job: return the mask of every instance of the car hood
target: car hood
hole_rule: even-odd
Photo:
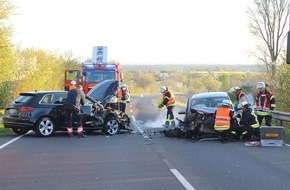
[[[193,110],[204,112],[202,113],[209,114],[214,114],[217,108],[209,107],[203,107],[201,108],[196,108]]]
[[[105,106],[110,100],[117,90],[119,82],[116,80],[106,80],[99,83],[89,91],[86,95],[91,98],[100,102]]]

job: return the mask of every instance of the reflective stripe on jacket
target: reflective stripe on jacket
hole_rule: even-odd
[[[215,130],[219,131],[228,130],[230,127],[230,123],[231,119],[230,114],[230,109],[226,107],[219,107],[216,111],[215,121],[215,125],[214,126]]]
[[[272,110],[272,112],[275,108],[275,98],[271,91],[265,91],[265,93],[258,93],[256,99],[256,114],[259,115],[264,116],[269,115],[269,111]]]
[[[253,109],[249,108],[247,110],[241,113],[239,114],[241,114],[241,118],[240,125],[252,126],[250,127],[255,128],[256,128],[260,127],[257,119],[257,115],[255,113]]]
[[[176,104],[176,99],[174,95],[171,91],[168,90],[164,92],[163,95],[163,105],[166,105],[168,108],[168,106],[172,106]]]

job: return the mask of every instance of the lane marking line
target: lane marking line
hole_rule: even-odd
[[[179,170],[174,169],[170,169],[170,170],[180,182],[185,188],[187,190],[195,190],[195,188],[191,186],[191,184],[177,171]]]
[[[31,131],[30,131],[25,134],[19,136],[7,142],[0,146],[0,150],[12,143],[18,140],[27,134],[31,133]]]
[[[163,159],[163,161],[168,167],[173,174],[185,188],[187,190],[195,190],[195,188],[181,175],[177,169],[173,168],[173,166],[167,159]]]

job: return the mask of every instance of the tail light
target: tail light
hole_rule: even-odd
[[[35,109],[33,107],[25,106],[21,106],[17,107],[17,110],[21,112],[31,112]]]

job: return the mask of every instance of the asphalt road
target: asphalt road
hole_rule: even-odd
[[[163,189],[174,190],[194,189],[199,190],[230,190],[234,189],[243,190],[273,190],[290,189],[290,147],[286,146],[280,147],[246,147],[243,142],[234,142],[223,144],[217,141],[205,141],[201,142],[180,138],[168,138],[159,132],[163,130],[162,125],[165,121],[165,109],[157,109],[156,104],[157,96],[133,96],[131,102],[127,107],[127,112],[132,118],[133,134],[125,132],[110,137],[100,133],[88,134],[87,138],[68,138],[65,133],[60,132],[49,138],[38,138],[33,132],[19,138],[15,135],[0,137],[0,190],[27,189],[35,190],[68,189],[132,190],[159,190]],[[176,116],[179,108],[175,108],[174,112]]]

